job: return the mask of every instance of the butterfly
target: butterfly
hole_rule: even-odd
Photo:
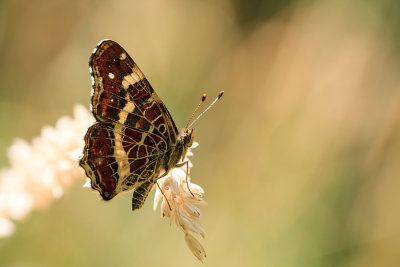
[[[91,100],[91,108],[96,121],[88,130],[84,138],[85,144],[82,158],[79,163],[91,181],[91,187],[99,192],[103,200],[110,200],[123,191],[134,190],[132,200],[132,210],[140,209],[157,179],[167,175],[172,168],[183,166],[188,163],[183,161],[194,140],[194,129],[185,128],[179,133],[173,120],[167,109],[137,65],[123,48],[113,40],[103,40],[97,46],[90,57],[89,64],[93,88]]]

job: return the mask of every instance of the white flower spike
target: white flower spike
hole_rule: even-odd
[[[204,262],[206,255],[205,250],[196,238],[190,232],[198,234],[204,238],[205,237],[205,233],[199,221],[201,214],[200,209],[196,206],[207,204],[203,199],[204,190],[199,186],[190,182],[190,178],[188,176],[189,187],[194,196],[189,192],[186,180],[186,165],[181,166],[183,167],[172,169],[167,176],[158,180],[158,183],[165,196],[165,199],[157,186],[156,190],[153,207],[155,211],[158,204],[161,199],[163,199],[161,206],[161,216],[170,218],[170,222],[175,221],[176,225],[182,228],[185,234],[185,239],[188,246],[192,252],[200,261]],[[183,161],[189,161],[189,165],[192,166],[187,156]],[[195,142],[192,147],[197,147],[198,143]],[[192,155],[192,153],[187,153],[187,155]]]

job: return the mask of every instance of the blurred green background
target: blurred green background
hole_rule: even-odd
[[[196,124],[198,147],[194,150],[192,180],[204,188],[209,205],[203,208],[202,222],[207,236],[202,242],[208,255],[206,266],[400,266],[400,89],[400,33],[400,2],[396,0],[302,1],[221,0],[187,1],[182,0],[116,1],[68,0],[4,1],[0,2],[0,165],[7,166],[6,150],[16,136],[31,140],[47,124],[54,125],[59,117],[72,114],[73,104],[80,103],[89,107],[91,81],[88,69],[88,59],[95,45],[106,37],[120,43],[137,62],[169,109],[179,128],[183,127],[204,91],[212,98],[222,89],[226,92],[220,103]],[[82,187],[84,178],[45,211],[34,212],[25,220],[17,223],[16,231],[11,237],[0,240],[0,266],[202,266],[185,245],[182,232],[152,210],[152,194],[140,211],[131,213],[129,195],[106,203],[89,190]]]

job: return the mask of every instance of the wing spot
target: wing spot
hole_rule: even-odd
[[[121,53],[120,58],[120,60],[124,60],[127,56],[127,54],[125,53]]]
[[[114,79],[115,77],[115,75],[114,74],[110,72],[109,74],[108,72],[108,76],[110,79]]]

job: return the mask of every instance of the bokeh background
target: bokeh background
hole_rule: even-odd
[[[169,109],[179,129],[184,125],[204,91],[212,98],[222,89],[226,94],[217,105],[196,124],[198,147],[194,150],[192,180],[204,188],[209,205],[203,208],[202,222],[206,232],[206,239],[201,241],[207,252],[207,266],[400,266],[400,87],[400,33],[400,2],[396,0],[281,1],[243,0],[196,1],[174,0],[128,1],[60,0],[18,1],[4,0],[0,2],[0,165],[7,166],[6,150],[16,136],[29,140],[38,135],[45,124],[54,125],[59,117],[72,114],[73,104],[80,103],[88,107],[91,83],[87,62],[92,50],[101,39],[110,38],[122,44],[142,69]],[[53,202],[48,209],[31,213],[29,217],[17,224],[16,232],[10,237],[0,240],[0,266],[202,266],[186,246],[181,231],[152,210],[152,195],[140,211],[131,213],[129,196],[106,203],[100,200],[95,193],[82,187],[83,177],[62,198]]]

